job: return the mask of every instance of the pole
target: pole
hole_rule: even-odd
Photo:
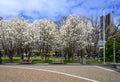
[[[115,41],[116,43],[116,38],[114,36],[114,41],[113,48],[113,52],[114,56],[113,59],[114,65],[116,62],[116,48]]]
[[[104,14],[105,8],[103,10],[103,56],[104,60],[103,58],[103,64],[105,64],[105,20],[106,18]]]
[[[116,64],[116,46],[115,41],[116,43],[116,38],[114,36],[113,48],[113,63]],[[115,8],[115,0],[113,0],[113,12]]]

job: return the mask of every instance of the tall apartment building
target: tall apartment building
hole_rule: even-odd
[[[108,15],[102,16],[100,18],[100,35],[99,33],[100,37],[99,35],[101,41],[102,39],[103,41],[103,23],[105,22],[105,28],[106,40],[108,37],[108,33],[109,33],[113,30],[115,30],[113,28],[114,22],[113,18],[114,20],[113,16],[114,18],[114,12],[111,12],[107,14]],[[106,21],[104,21],[104,20],[105,20]]]

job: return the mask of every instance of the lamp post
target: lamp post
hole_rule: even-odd
[[[107,64],[105,62],[105,19],[106,19],[104,14],[105,12],[105,8],[103,8],[103,64]]]
[[[113,49],[113,55],[114,53],[113,61],[115,65],[116,62],[116,45],[115,44],[116,38],[114,37]]]
[[[115,45],[116,40],[116,36],[112,37],[114,38],[113,47],[113,62],[115,65],[116,61],[116,43]],[[114,13],[115,5],[115,0],[113,0],[113,11]]]

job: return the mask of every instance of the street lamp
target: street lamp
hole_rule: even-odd
[[[114,37],[113,49],[113,55],[114,53],[113,61],[115,65],[116,61],[116,54],[115,56],[116,52],[115,54],[116,50],[116,47],[115,42],[116,38]]]
[[[105,8],[102,9],[103,13],[103,56],[104,60],[103,58],[103,64],[105,64],[105,20],[106,18],[104,14],[105,12]]]
[[[116,44],[115,46],[116,37],[114,35],[113,39],[114,37],[113,48],[113,56],[114,54],[113,61],[115,65],[116,62]],[[115,0],[113,0],[113,12],[115,8]]]

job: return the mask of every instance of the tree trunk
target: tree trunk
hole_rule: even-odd
[[[0,64],[2,64],[2,59],[0,55]]]
[[[33,52],[29,51],[28,57],[28,61],[29,63],[30,59],[32,53]]]
[[[8,55],[10,63],[13,63],[13,54],[11,50],[8,50]]]
[[[24,56],[23,51],[22,49],[18,49],[18,52],[20,56],[20,60],[23,61],[24,60]]]
[[[2,54],[0,50],[0,64],[2,64]]]

